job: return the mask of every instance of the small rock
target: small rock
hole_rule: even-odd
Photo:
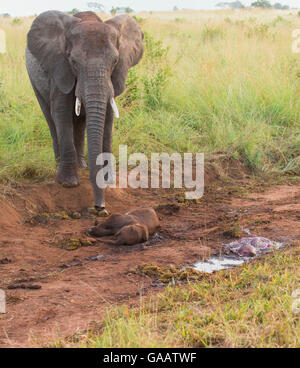
[[[72,212],[71,218],[74,219],[81,219],[82,216],[81,215],[79,212],[74,212],[73,214]]]

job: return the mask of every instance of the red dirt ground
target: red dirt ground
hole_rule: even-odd
[[[253,184],[251,194],[243,193],[251,179],[241,174],[234,185],[223,183],[215,172],[206,172],[206,195],[197,203],[187,205],[182,203],[178,212],[163,210],[159,211],[162,228],[159,234],[163,237],[148,246],[116,247],[105,245],[99,238],[95,245],[68,251],[56,247],[53,243],[64,238],[86,238],[85,232],[95,221],[86,209],[92,205],[92,192],[88,178],[83,178],[81,187],[73,189],[65,189],[54,183],[24,185],[13,188],[0,188],[0,289],[6,290],[7,302],[7,314],[0,315],[0,347],[18,347],[41,346],[87,328],[92,321],[101,319],[107,307],[117,303],[127,303],[131,305],[138,303],[142,295],[148,295],[163,290],[153,284],[153,279],[127,272],[143,263],[154,262],[160,265],[191,263],[217,252],[221,244],[230,241],[232,237],[223,235],[233,225],[239,225],[243,228],[248,228],[255,234],[268,237],[274,240],[289,241],[300,240],[300,185],[283,185],[262,189],[257,185],[258,194],[253,193]],[[178,192],[163,190],[107,190],[108,212],[124,212],[137,207],[148,206],[154,207],[167,204],[178,204]],[[50,218],[46,224],[29,221],[35,214],[62,211],[80,211],[84,215],[78,220],[69,219],[61,220]],[[38,285],[39,289],[18,289],[12,290],[8,287],[15,284]],[[84,259],[97,255],[109,255],[103,261],[88,261]],[[70,263],[74,260],[80,260],[83,264],[64,269],[59,266]]]

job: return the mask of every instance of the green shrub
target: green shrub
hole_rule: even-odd
[[[158,106],[162,103],[162,90],[171,74],[171,71],[167,61],[167,54],[170,48],[165,48],[162,43],[162,41],[155,41],[153,37],[147,32],[145,32],[145,52],[141,64],[129,71],[127,82],[127,88],[123,96],[121,96],[120,100],[123,107],[131,107],[140,100],[140,104],[144,104],[148,108],[154,108]]]
[[[23,21],[22,20],[18,18],[14,18],[12,21],[12,25],[19,25],[23,23]]]
[[[136,68],[133,68],[129,70],[129,71],[126,84],[127,88],[123,95],[120,97],[121,103],[123,107],[128,107],[132,106],[135,101],[138,100],[139,94],[140,96],[139,85],[139,76],[136,70]]]
[[[162,89],[166,84],[169,77],[171,73],[169,66],[164,66],[159,68],[156,74],[150,77],[146,77],[143,79],[144,91],[144,101],[146,106],[153,109],[160,106],[162,103]]]
[[[141,24],[145,22],[147,20],[144,18],[135,16],[134,14],[133,17],[138,24]]]
[[[145,56],[149,59],[153,61],[155,59],[160,59],[166,56],[169,50],[169,47],[165,48],[161,40],[155,41],[153,37],[147,32],[144,32],[145,39],[144,44],[145,42]]]

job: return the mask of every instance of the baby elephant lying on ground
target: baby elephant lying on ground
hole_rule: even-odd
[[[101,224],[90,229],[89,233],[94,236],[99,237],[113,235],[116,237],[116,241],[111,244],[118,245],[133,245],[145,242],[149,239],[149,235],[152,235],[159,227],[159,220],[155,211],[151,208],[141,208],[129,212],[123,215],[119,214],[113,214]]]

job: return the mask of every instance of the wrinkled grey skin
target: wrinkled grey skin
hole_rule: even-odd
[[[125,14],[104,22],[95,14],[91,12],[78,13],[74,16],[70,16],[58,11],[48,11],[37,17],[33,23],[28,35],[28,42],[26,52],[26,63],[29,76],[36,96],[49,126],[53,142],[55,157],[58,163],[57,181],[65,187],[74,187],[79,185],[79,178],[77,172],[77,167],[87,168],[84,158],[84,150],[85,128],[87,128],[88,154],[91,182],[93,186],[96,209],[105,209],[104,191],[97,186],[96,177],[100,167],[96,165],[97,156],[103,152],[111,153],[113,118],[113,111],[110,104],[110,99],[118,96],[125,90],[128,70],[139,62],[143,54],[143,34],[139,27],[133,19]],[[77,96],[83,104],[79,118],[75,113],[75,102]]]

